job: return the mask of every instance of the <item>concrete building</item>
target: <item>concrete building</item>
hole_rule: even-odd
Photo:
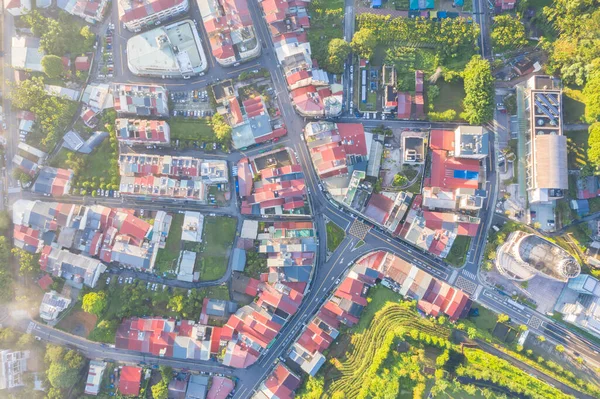
[[[105,8],[108,3],[108,0],[101,0],[97,1],[89,0],[57,0],[57,6],[72,15],[82,18],[87,22],[91,24],[94,24],[102,20],[105,12]]]
[[[458,158],[483,159],[489,155],[489,136],[487,131],[480,126],[459,126],[455,131],[454,152],[454,156]]]
[[[14,351],[7,349],[5,350],[0,350],[0,390],[9,389],[22,386],[24,385],[23,380],[23,373],[27,371],[27,361],[30,356],[30,351]]]
[[[12,67],[15,69],[19,69],[27,71],[43,72],[41,61],[45,54],[40,48],[40,39],[33,37],[12,37],[11,56]]]
[[[567,139],[562,130],[563,117],[562,108],[562,90],[560,80],[549,76],[537,75],[530,78],[525,86],[517,86],[517,104],[521,146],[525,153],[518,156],[525,158],[525,185],[530,203],[550,203],[557,199],[564,197],[565,192],[568,188]]]
[[[196,28],[192,20],[186,19],[167,26],[153,29],[130,38],[127,42],[127,66],[134,75],[167,78],[182,78],[187,79],[206,71],[208,65],[203,47]]]
[[[183,221],[181,240],[183,241],[202,242],[202,237],[204,217],[200,212],[186,211],[184,217],[184,223]]]
[[[565,282],[579,275],[581,268],[575,259],[563,249],[539,236],[521,231],[515,231],[510,234],[506,241],[497,251],[496,266],[500,273],[511,280],[526,281],[537,275],[554,280]]]
[[[39,307],[40,316],[43,320],[47,322],[51,321],[56,320],[60,313],[68,308],[71,302],[71,299],[60,295],[54,291],[46,292]]]
[[[129,146],[140,145],[170,145],[170,127],[166,121],[152,120],[132,119],[120,118],[115,120],[115,126],[117,139],[121,142]]]
[[[90,362],[87,380],[84,393],[87,395],[97,396],[99,392],[102,380],[103,374],[106,368],[107,364],[101,361],[92,360]]]
[[[197,0],[198,5],[209,40],[213,56],[220,65],[229,66],[250,60],[260,55],[261,48],[260,41],[257,39],[246,0]]]
[[[137,117],[168,117],[169,115],[167,90],[162,86],[150,85],[122,84],[115,84],[113,87],[113,99],[115,111],[120,115],[134,115]]]
[[[46,246],[42,251],[40,259],[41,269],[54,275],[65,278],[69,284],[78,287],[85,285],[92,288],[96,285],[101,274],[106,270],[106,266],[98,260],[79,254],[72,253],[66,250]]]
[[[162,22],[186,12],[190,9],[188,0],[118,0],[118,8],[119,18],[124,27],[129,30],[134,32],[138,32],[147,27],[158,25]]]

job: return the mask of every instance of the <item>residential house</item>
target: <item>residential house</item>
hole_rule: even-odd
[[[103,374],[104,374],[107,365],[104,361],[91,360],[89,365],[89,369],[86,383],[84,393],[87,395],[97,396],[99,392],[101,386]]]
[[[135,396],[139,395],[140,390],[140,386],[142,379],[142,368],[134,366],[123,366],[120,371],[118,391],[125,396]]]
[[[228,66],[247,61],[258,56],[261,50],[260,40],[257,39],[248,7],[247,1],[215,0],[197,0],[199,8],[212,50],[213,55],[219,64],[223,66]]]
[[[24,37],[12,37],[11,56],[12,67],[15,69],[19,69],[27,71],[39,72],[43,72],[41,61],[45,54],[40,47],[40,38],[22,36]],[[10,3],[19,4],[24,1],[29,2],[29,0],[11,0]]]
[[[294,398],[294,391],[299,387],[301,382],[300,378],[282,363],[278,363],[265,381],[262,382],[257,391],[252,398],[255,399],[290,399]]]
[[[170,128],[167,122],[156,120],[147,120],[119,118],[115,120],[115,127],[117,138],[120,142],[130,146],[141,145],[169,145],[170,141]]]
[[[115,111],[120,115],[129,115],[139,117],[169,117],[168,102],[168,97],[166,89],[162,86],[148,85],[118,84],[114,84],[113,89],[113,97]]]
[[[60,295],[53,290],[52,291],[45,293],[39,308],[40,318],[45,321],[48,322],[56,320],[60,313],[68,308],[71,302],[71,299]]]
[[[71,186],[71,181],[74,175],[72,170],[68,169],[55,168],[47,166],[44,166],[39,173],[39,174],[31,189],[34,192],[57,197],[69,194]]]

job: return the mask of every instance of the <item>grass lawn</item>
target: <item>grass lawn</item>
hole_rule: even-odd
[[[574,124],[578,123],[582,123],[581,118],[583,117],[585,110],[585,105],[583,100],[583,96],[580,90],[572,89],[568,87],[564,89],[563,102],[563,108],[564,122]]]
[[[176,269],[176,262],[179,256],[181,248],[181,239],[182,227],[184,219],[184,214],[174,214],[168,236],[166,241],[165,248],[159,249],[156,260],[155,269],[160,273],[168,272]]]
[[[439,87],[440,91],[439,95],[433,101],[435,112],[443,112],[452,109],[456,111],[457,119],[463,111],[462,103],[465,96],[464,86],[462,81],[456,81],[449,83],[439,79],[436,84]]]
[[[78,180],[81,181],[89,180],[94,177],[100,178],[103,177],[109,182],[113,177],[118,177],[118,168],[114,171],[117,175],[111,176],[111,171],[112,167],[109,161],[113,161],[117,162],[117,154],[112,150],[109,139],[107,137],[93,152],[85,157],[85,167],[79,172]],[[66,152],[64,149],[62,152]]]
[[[568,158],[569,168],[575,168],[579,169],[588,163],[587,150],[588,152],[588,138],[589,134],[587,130],[580,130],[578,131],[565,131],[568,141]]]
[[[465,260],[471,241],[471,237],[465,236],[457,236],[452,246],[448,255],[445,260],[448,263],[453,266],[460,267],[464,264]]]
[[[170,118],[169,120],[171,140],[194,140],[210,142],[216,141],[216,137],[207,121],[203,119],[192,120],[181,118]]]
[[[204,218],[203,242],[204,244],[203,251],[200,255],[200,281],[217,280],[224,275],[228,265],[229,253],[235,237],[237,222],[235,218],[223,217],[213,217],[209,216]]]
[[[494,312],[482,306],[473,306],[474,308],[477,307],[479,310],[479,316],[475,317],[469,316],[468,320],[474,323],[478,329],[487,331],[491,333],[496,325],[497,319],[497,314]]]
[[[345,237],[345,232],[339,226],[329,220],[326,224],[327,236],[327,246],[328,252],[334,252],[338,247]]]

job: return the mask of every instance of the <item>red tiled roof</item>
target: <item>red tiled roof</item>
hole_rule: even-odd
[[[45,275],[38,280],[38,284],[45,292],[53,283],[53,279],[47,274],[43,274]]]
[[[121,394],[135,396],[139,395],[141,379],[142,370],[140,367],[128,366],[123,366],[120,373],[119,390]]]
[[[368,203],[367,207],[365,211],[365,215],[374,220],[379,224],[383,224],[386,222],[393,207],[394,203],[391,199],[381,194],[373,193]]]
[[[294,397],[294,390],[298,388],[300,384],[300,379],[296,376],[286,367],[283,364],[279,363],[264,383],[267,390],[272,393],[273,397],[276,397],[280,399],[290,399]]]
[[[399,92],[397,98],[398,109],[397,114],[397,119],[409,119],[411,115],[411,111],[412,103],[410,94],[401,92]]]
[[[345,150],[347,155],[358,155],[367,156],[367,150],[363,124],[357,123],[338,123],[336,126],[341,138],[341,142]]]
[[[233,123],[236,125],[242,122],[243,122],[243,118],[240,105],[238,99],[235,97],[229,100],[231,114],[233,118]]]
[[[143,220],[132,215],[128,215],[123,222],[120,229],[119,233],[121,234],[130,235],[139,240],[143,240],[150,229],[151,225]]]

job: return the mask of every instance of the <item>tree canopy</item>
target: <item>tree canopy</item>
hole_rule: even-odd
[[[491,34],[492,43],[496,51],[502,51],[516,49],[526,45],[527,41],[524,24],[519,19],[507,14],[503,14],[495,17]]]
[[[374,53],[374,50],[377,44],[377,38],[376,34],[374,30],[369,28],[361,28],[354,36],[352,39],[351,46],[352,50],[361,58],[365,59],[370,60]]]
[[[101,291],[102,292],[90,292],[86,294],[83,298],[82,305],[82,309],[86,312],[99,316],[101,315],[106,307],[107,303],[107,298],[106,293]]]
[[[334,38],[329,42],[328,49],[327,70],[333,73],[343,73],[344,67],[345,62],[352,49],[349,43],[342,39],[338,38]]]
[[[28,252],[22,249],[18,248],[13,248],[11,251],[12,253],[19,262],[20,267],[19,272],[21,275],[32,276],[37,273],[40,269],[39,260],[39,255],[35,255]]]
[[[65,128],[70,123],[77,108],[77,103],[61,98],[47,94],[45,90],[45,86],[42,77],[33,77],[14,86],[12,92],[12,103],[15,108],[23,109],[34,113],[41,129],[45,134],[40,144],[47,149],[52,149],[64,133]]]
[[[168,385],[163,381],[161,381],[151,387],[152,395],[153,399],[167,399],[168,397]]]
[[[222,143],[228,143],[231,139],[231,135],[232,129],[230,125],[225,121],[224,117],[220,114],[216,114],[211,118],[211,123],[213,131],[217,139]]]
[[[491,121],[493,117],[494,101],[495,90],[494,89],[494,79],[491,73],[491,68],[489,62],[479,56],[474,56],[466,66],[463,74],[465,93],[465,97],[463,102],[464,112],[462,116],[471,124],[480,125]]]
[[[589,161],[597,168],[600,168],[600,121],[591,125],[588,129],[589,133],[588,140],[588,149],[587,153]]]
[[[587,123],[600,122],[600,69],[590,74],[589,78],[583,90],[583,94],[585,99],[585,119]]]
[[[74,56],[90,51],[95,41],[95,36],[88,26],[83,24],[76,18],[64,12],[59,12],[58,18],[48,18],[35,10],[21,17],[22,21],[30,28],[35,36],[40,37],[40,46],[46,54],[62,57],[68,53]]]
[[[46,55],[42,58],[41,63],[44,73],[50,78],[57,78],[63,74],[64,70],[63,62],[61,57],[54,55]]]

